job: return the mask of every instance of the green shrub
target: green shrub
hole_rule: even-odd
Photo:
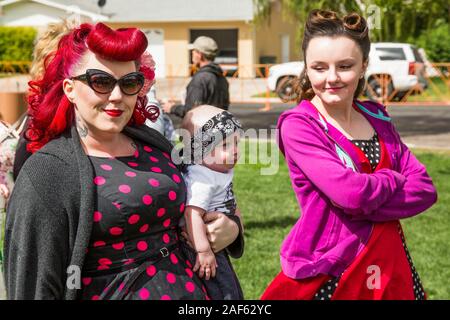
[[[417,42],[420,47],[424,48],[427,54],[428,58],[431,62],[450,62],[450,35],[449,28],[450,28],[448,23],[443,23],[438,27],[429,31],[424,32],[419,38]]]
[[[37,30],[31,27],[10,27],[0,26],[0,61],[31,61],[34,44],[35,39],[37,34]]]

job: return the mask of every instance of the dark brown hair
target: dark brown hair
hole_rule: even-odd
[[[317,10],[310,11],[305,27],[302,45],[302,49],[305,62],[303,70],[299,77],[293,80],[293,93],[292,100],[297,99],[297,103],[303,100],[310,100],[314,97],[314,93],[306,72],[306,51],[311,40],[316,37],[332,37],[343,36],[355,41],[361,50],[363,57],[363,62],[367,61],[369,56],[370,46],[369,32],[366,20],[357,13],[351,13],[345,16],[341,20],[335,12],[331,11]],[[358,97],[363,91],[365,84],[365,78],[360,79],[353,98]]]

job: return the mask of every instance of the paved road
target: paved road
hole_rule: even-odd
[[[397,129],[405,142],[416,147],[446,148],[450,149],[450,106],[425,106],[421,107],[415,106],[392,106],[387,109],[392,118]],[[273,104],[271,110],[264,112],[259,110],[265,106],[262,104],[235,104],[230,107],[230,111],[234,113],[242,123],[245,129],[251,128],[258,129],[267,129],[274,128],[277,122],[279,115],[285,110],[295,106],[291,104]],[[172,117],[177,126],[179,123],[179,119]]]

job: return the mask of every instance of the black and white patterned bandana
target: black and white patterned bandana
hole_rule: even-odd
[[[219,144],[229,136],[240,130],[241,135],[243,132],[241,123],[230,113],[227,111],[223,111],[207,121],[194,135],[191,139],[191,159],[194,163],[198,163],[203,157],[208,154]]]

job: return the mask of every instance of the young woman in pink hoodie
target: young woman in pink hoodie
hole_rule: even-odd
[[[296,108],[283,113],[278,121],[280,150],[284,155],[289,168],[292,184],[301,209],[301,217],[284,240],[280,255],[282,269],[263,294],[262,299],[426,299],[425,292],[407,249],[400,220],[422,213],[437,201],[437,193],[425,168],[402,142],[383,105],[372,102],[361,102],[357,100],[365,85],[364,74],[368,64],[370,45],[368,26],[364,18],[355,13],[339,18],[335,12],[315,10],[310,13],[306,24],[302,48],[305,59],[305,67],[299,79],[295,90],[299,104]]]

